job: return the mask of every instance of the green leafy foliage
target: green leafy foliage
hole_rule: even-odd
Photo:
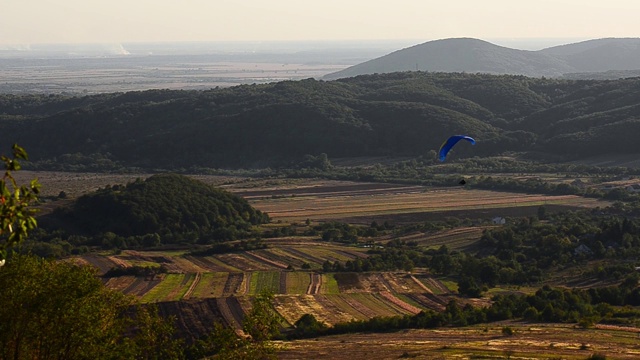
[[[563,158],[595,155],[608,148],[613,153],[635,153],[634,129],[638,127],[640,80],[633,78],[612,81],[544,79],[502,75],[446,73],[404,72],[400,73],[368,75],[328,82],[311,79],[198,91],[179,91],[159,90],[78,97],[1,95],[0,103],[0,132],[12,132],[32,153],[34,168],[75,170],[120,170],[124,168],[168,169],[211,168],[245,168],[279,166],[325,168],[330,164],[325,159],[364,156],[420,156],[439,148],[443,140],[452,134],[468,134],[479,141],[472,151],[457,150],[452,160],[473,155],[483,156],[500,154],[506,151],[525,151]]]
[[[34,216],[36,211],[31,205],[37,201],[40,185],[37,180],[33,180],[29,185],[19,185],[13,177],[12,172],[20,170],[21,168],[19,160],[28,160],[28,156],[25,150],[16,144],[12,146],[13,157],[9,157],[2,155],[0,158],[4,165],[5,171],[3,176],[0,180],[0,260],[4,260],[7,255],[7,249],[16,245],[26,238],[29,232],[37,227],[37,222]]]
[[[136,304],[133,299],[118,292],[106,289],[92,268],[63,262],[46,260],[30,256],[15,255],[0,272],[0,316],[3,320],[0,324],[0,359],[99,359],[132,358],[140,359],[181,358],[180,344],[173,339],[173,325],[161,318],[153,308],[131,307]]]

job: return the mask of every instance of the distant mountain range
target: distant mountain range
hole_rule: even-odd
[[[406,71],[455,72],[521,75],[532,77],[601,78],[615,78],[640,76],[640,38],[604,38],[557,46],[536,51],[520,50],[496,45],[486,41],[472,38],[453,38],[432,41],[406,48],[327,75],[323,79],[330,80],[368,74]]]

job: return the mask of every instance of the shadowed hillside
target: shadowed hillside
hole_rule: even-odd
[[[518,50],[500,46],[481,40],[469,38],[454,38],[432,41],[406,48],[325,76],[324,79],[329,80],[366,74],[385,73],[405,71],[459,72],[522,75],[536,77],[561,77],[566,74],[577,73],[601,73],[609,71],[632,70],[640,70],[640,39],[635,38],[619,39],[600,39],[553,47],[537,51]]]
[[[303,80],[198,91],[177,91],[161,90],[76,97],[52,96],[0,96],[0,132],[11,135],[11,139],[28,149],[34,168],[82,171],[116,171],[128,168],[179,170],[198,168],[245,168],[326,166],[326,161],[309,161],[323,154],[329,159],[390,156],[436,158],[432,155],[451,134],[465,134],[475,138],[478,144],[472,149],[458,146],[447,160],[454,161],[462,157],[502,155],[506,152],[533,152],[560,160],[576,160],[601,154],[624,155],[638,153],[634,129],[640,125],[640,78],[612,80],[567,80],[505,75],[424,72],[420,71],[360,76],[332,81]]]

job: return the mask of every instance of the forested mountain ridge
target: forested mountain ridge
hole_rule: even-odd
[[[453,134],[466,134],[478,139],[477,146],[455,149],[452,157],[498,155],[508,151],[535,151],[575,159],[605,152],[624,154],[640,152],[635,143],[635,135],[640,128],[640,79],[600,80],[563,80],[504,75],[449,73],[404,72],[361,76],[333,81],[302,80],[197,91],[179,91],[159,90],[74,97],[35,95],[24,96],[8,95],[0,96],[0,131],[8,141],[16,142],[28,149],[35,166],[90,164],[98,169],[137,167],[152,169],[174,169],[194,167],[227,168],[289,166],[309,155],[325,153],[331,158],[381,156],[423,156],[439,148],[445,138]]]
[[[536,77],[555,77],[572,76],[578,73],[588,78],[588,73],[593,73],[600,78],[605,72],[617,71],[609,74],[614,79],[618,78],[619,71],[627,71],[640,70],[640,38],[604,38],[557,46],[535,51],[512,49],[474,38],[450,38],[431,41],[396,51],[378,58],[373,59],[325,76],[324,80],[330,80],[367,74],[396,72],[401,71],[459,72],[522,75]]]

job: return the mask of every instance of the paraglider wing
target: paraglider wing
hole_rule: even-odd
[[[475,140],[472,138],[468,136],[462,135],[456,135],[452,136],[444,142],[439,151],[439,159],[440,161],[444,161],[448,152],[450,151],[452,147],[458,143],[459,141],[463,139],[468,141],[473,145],[475,145]]]

